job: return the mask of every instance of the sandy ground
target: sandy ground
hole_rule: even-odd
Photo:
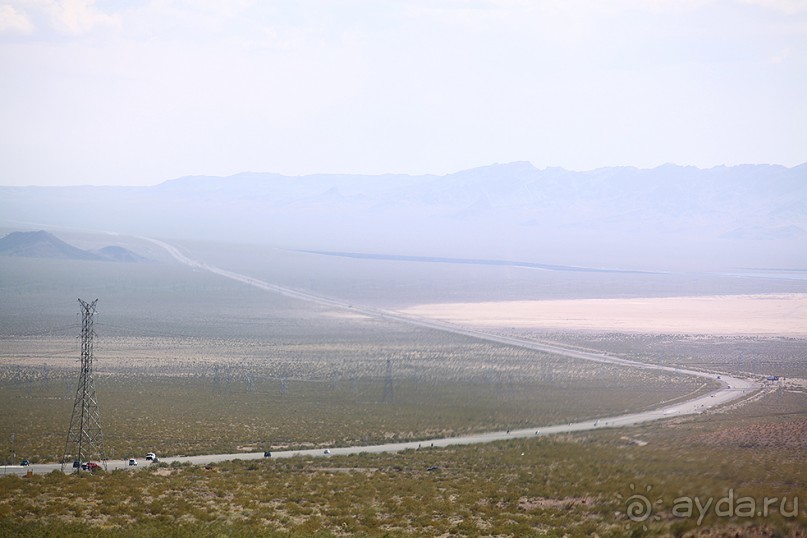
[[[745,335],[776,335],[796,337],[807,337],[807,294],[754,295],[621,299],[601,299],[429,304],[420,305],[406,309],[401,313],[461,324],[485,327],[501,327],[628,332]]]

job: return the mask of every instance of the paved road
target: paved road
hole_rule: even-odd
[[[321,448],[315,449],[280,451],[272,451],[272,458],[287,458],[297,456],[320,457],[366,453],[397,452],[422,447],[442,447],[483,443],[509,439],[528,438],[561,433],[579,432],[597,429],[628,427],[661,419],[705,412],[715,406],[722,405],[756,390],[760,387],[752,381],[728,376],[721,376],[722,388],[696,398],[674,405],[669,405],[648,411],[607,417],[579,422],[544,427],[485,433],[421,441],[390,443],[380,445],[358,446],[330,448],[328,454]],[[237,459],[248,460],[263,459],[263,452],[239,453],[167,458],[160,458],[161,462],[170,463],[175,462],[201,465]],[[5,474],[24,474],[29,470],[35,473],[48,473],[61,468],[60,464],[37,464],[26,468],[9,466],[4,469]],[[122,460],[108,461],[108,470],[121,469],[135,469]],[[149,465],[145,460],[138,460],[138,468]]]
[[[296,456],[331,456],[363,453],[395,452],[429,446],[441,447],[489,442],[501,440],[590,430],[594,429],[632,426],[664,418],[700,413],[742,397],[761,388],[756,381],[722,374],[719,380],[714,373],[636,362],[602,353],[580,351],[559,346],[501,335],[442,322],[404,315],[393,311],[354,305],[345,301],[268,283],[245,275],[211,266],[189,258],[174,246],[155,239],[143,238],[159,245],[178,261],[193,268],[205,270],[260,289],[327,306],[346,309],[366,315],[537,351],[617,366],[660,371],[699,377],[709,381],[719,383],[720,387],[704,395],[672,405],[664,405],[652,410],[547,427],[485,433],[449,438],[378,445],[331,448],[328,455],[321,449],[272,452],[272,458],[284,458]],[[193,464],[204,464],[237,459],[263,459],[263,452],[166,458],[160,462],[189,462]],[[9,474],[46,473],[62,468],[59,464],[41,464],[28,467],[7,466],[2,471]],[[108,469],[132,468],[123,460],[108,461]],[[140,465],[149,465],[144,461],[139,461]]]

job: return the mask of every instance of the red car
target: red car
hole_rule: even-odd
[[[92,471],[99,470],[103,469],[101,465],[95,462],[88,462],[87,465],[87,470]]]

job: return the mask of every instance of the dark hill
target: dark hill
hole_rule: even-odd
[[[99,256],[72,246],[49,233],[44,231],[37,231],[33,232],[13,232],[0,239],[0,255],[24,257],[47,258],[84,260],[100,260]]]
[[[35,231],[33,232],[13,232],[0,239],[0,256],[7,256],[41,258],[122,262],[134,263],[147,261],[147,259],[123,247],[117,246],[107,246],[94,252],[83,250],[73,246],[45,231]]]

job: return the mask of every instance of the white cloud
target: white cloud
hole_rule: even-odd
[[[32,22],[25,13],[17,10],[14,6],[8,5],[0,5],[0,35],[5,34],[17,34],[24,35],[31,34],[34,29]]]
[[[29,6],[30,10],[44,17],[49,23],[53,30],[61,34],[75,36],[86,34],[98,28],[118,28],[121,24],[120,16],[116,14],[108,14],[96,7],[95,0],[30,0],[23,3]]]
[[[63,0],[60,4],[56,20],[68,33],[76,35],[85,33],[99,26],[107,26],[118,27],[120,23],[119,15],[108,15],[95,8],[95,0]]]

